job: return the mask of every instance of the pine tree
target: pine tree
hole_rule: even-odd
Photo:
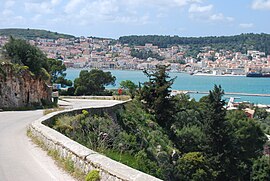
[[[151,113],[153,113],[156,117],[157,123],[162,126],[169,129],[171,125],[173,112],[175,105],[174,107],[174,102],[172,97],[170,96],[171,90],[170,90],[175,78],[172,79],[171,80],[167,71],[168,66],[162,65],[158,65],[157,67],[156,65],[156,70],[151,72],[145,70],[144,73],[149,79],[150,80],[144,83],[142,88],[140,88],[140,98],[144,104],[146,109]]]
[[[234,179],[233,176],[237,174],[235,173],[237,170],[234,163],[235,163],[233,151],[234,150],[232,142],[231,133],[231,128],[229,122],[225,119],[226,114],[225,103],[222,99],[224,92],[220,86],[215,85],[213,90],[209,94],[205,100],[206,105],[204,114],[204,131],[206,135],[206,144],[204,150],[212,164],[213,168],[218,172],[217,180],[229,180]]]

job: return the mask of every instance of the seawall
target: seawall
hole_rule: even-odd
[[[54,117],[60,116],[66,114],[72,115],[76,114],[81,113],[82,110],[87,110],[91,114],[95,114],[103,112],[111,113],[111,114],[115,113],[115,110],[123,106],[123,104],[118,104],[113,106],[107,107],[101,107],[91,108],[87,107],[83,108],[67,110],[56,112],[46,115],[43,117],[30,124],[29,128],[33,135],[44,143],[45,146],[49,149],[57,150],[60,154],[62,158],[70,158],[74,163],[75,167],[76,167],[85,173],[87,173],[92,170],[100,170],[101,181],[160,181],[160,179],[154,177],[134,169],[123,164],[115,161],[88,148],[72,140],[58,132],[43,124],[50,124]]]

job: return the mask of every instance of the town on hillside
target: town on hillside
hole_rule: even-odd
[[[56,39],[52,39],[38,38],[29,40],[29,43],[38,47],[46,54],[48,58],[58,59],[63,61],[67,68],[86,68],[109,69],[119,69],[132,70],[153,69],[158,64],[163,64],[170,65],[170,70],[176,72],[187,72],[191,74],[206,75],[245,75],[249,72],[270,72],[270,56],[263,52],[250,49],[246,53],[236,52],[232,50],[216,50],[209,46],[201,47],[199,53],[194,56],[190,56],[187,52],[190,50],[190,46],[186,45],[173,45],[166,48],[161,48],[147,42],[144,46],[132,46],[128,44],[122,44],[118,41],[110,39],[105,39],[89,37],[80,37],[66,39],[62,38]],[[0,36],[0,48],[8,41],[9,37],[5,36]]]

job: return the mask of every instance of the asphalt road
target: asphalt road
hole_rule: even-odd
[[[10,112],[0,112],[0,181],[71,181],[75,179],[68,175],[62,170],[57,167],[52,159],[42,150],[34,144],[31,141],[26,135],[26,129],[28,124],[33,121],[39,118],[43,115],[43,111],[39,110],[39,111]]]
[[[26,135],[27,125],[33,121],[43,116],[43,110],[37,110],[39,111],[5,112],[0,112],[0,181],[70,181],[74,180],[73,178],[57,167],[52,159],[48,156],[46,152],[31,142],[31,141]],[[114,105],[121,101],[103,100],[86,100],[80,99],[76,100],[72,99],[68,99],[63,101],[59,102],[64,105],[68,108],[79,108],[88,106],[95,107],[107,106]]]

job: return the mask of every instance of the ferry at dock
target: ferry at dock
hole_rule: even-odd
[[[256,72],[248,72],[246,75],[246,77],[259,77],[270,78],[270,73],[266,73]]]

